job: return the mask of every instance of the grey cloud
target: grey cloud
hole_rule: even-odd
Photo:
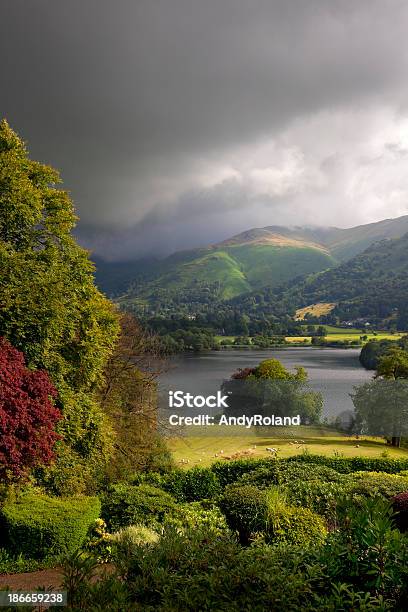
[[[255,222],[261,225],[291,220],[325,222],[329,187],[322,191],[317,177],[303,182],[295,178],[296,190],[277,197],[258,192],[246,183],[251,169],[238,167],[239,183],[233,177],[242,149],[250,149],[266,138],[285,148],[288,130],[292,145],[299,148],[309,169],[333,179],[332,216],[352,225],[352,212],[345,218],[340,170],[331,176],[325,168],[315,140],[326,140],[325,125],[316,120],[316,133],[301,143],[304,129],[322,113],[333,113],[358,132],[359,124],[349,119],[348,113],[363,110],[376,117],[377,110],[387,106],[403,117],[407,102],[406,75],[407,71],[406,34],[408,22],[408,4],[399,0],[362,0],[355,2],[312,0],[75,0],[63,3],[50,0],[3,0],[0,9],[0,41],[2,89],[0,112],[29,142],[32,155],[60,168],[67,187],[71,190],[82,220],[78,231],[84,243],[113,258],[160,249],[166,251],[220,239]],[[358,221],[370,220],[382,213],[379,203],[367,198]],[[340,128],[327,145],[326,158],[343,146]],[[225,180],[216,176],[219,165],[231,167],[231,176]],[[266,158],[253,167],[258,170],[271,163]],[[363,135],[369,141],[378,125]],[[401,211],[401,199],[393,212]],[[349,178],[355,169],[347,168]]]

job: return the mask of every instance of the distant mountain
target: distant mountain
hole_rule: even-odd
[[[408,312],[408,233],[400,238],[387,239],[373,244],[364,251],[347,261],[329,270],[311,275],[291,288],[286,293],[286,298],[300,307],[320,303],[336,303],[336,312],[340,317],[347,320],[351,318],[372,317],[382,319],[389,317],[405,317]]]
[[[224,300],[266,285],[275,287],[295,277],[299,277],[331,267],[336,263],[325,246],[302,239],[296,239],[269,232],[266,236],[250,238],[247,234],[243,240],[237,236],[228,241],[201,249],[178,252],[162,260],[106,264],[100,260],[96,261],[97,270],[96,279],[101,288],[111,295],[123,294],[126,300],[134,298],[149,300],[155,293],[166,291],[172,293],[195,291],[199,288],[209,287],[214,297]]]
[[[226,300],[267,287],[269,291],[286,283],[334,268],[332,274],[341,269],[340,275],[347,271],[347,267],[335,267],[365,250],[369,246],[385,239],[396,239],[408,232],[408,215],[397,219],[391,219],[347,229],[335,228],[271,226],[251,229],[208,247],[177,252],[163,259],[129,262],[107,263],[100,259],[96,260],[96,280],[100,287],[110,295],[118,298],[126,306],[133,303],[146,308],[167,302],[169,313],[173,305],[181,302],[185,304],[218,300]],[[315,294],[325,293],[316,286]]]
[[[337,262],[346,260],[361,252],[373,243],[386,239],[399,238],[408,232],[408,215],[393,219],[388,219],[373,223],[348,228],[326,227],[295,227],[273,226],[257,229],[252,229],[236,236],[224,243],[232,243],[233,241],[267,240],[269,236],[277,235],[285,238],[314,244],[326,249]]]

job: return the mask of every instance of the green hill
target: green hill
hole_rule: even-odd
[[[375,318],[381,319],[394,318],[401,328],[406,328],[408,321],[408,233],[400,238],[386,240],[373,244],[363,252],[344,263],[324,272],[311,275],[286,292],[286,298],[300,307],[323,302],[334,302],[338,305],[332,312],[342,319]]]
[[[220,243],[203,248],[177,252],[165,258],[112,263],[97,260],[96,279],[100,287],[127,307],[134,305],[155,311],[164,309],[170,312],[174,306],[182,304],[189,310],[188,305],[210,304],[216,301],[229,300],[267,288],[269,297],[280,287],[286,284],[297,285],[291,290],[290,303],[302,307],[313,303],[352,300],[360,296],[364,288],[372,287],[374,279],[369,267],[375,264],[379,278],[377,287],[391,284],[379,282],[391,271],[388,265],[384,270],[375,253],[379,250],[378,241],[386,239],[396,240],[408,231],[408,216],[346,229],[336,228],[287,227],[273,226],[248,230]],[[356,271],[362,266],[365,271],[359,276]],[[391,264],[398,270],[397,262]],[[298,282],[307,277],[307,282]],[[348,281],[352,274],[353,281]]]
[[[202,293],[210,295],[211,299],[226,300],[264,286],[276,287],[292,279],[331,267],[336,262],[323,247],[301,241],[287,240],[280,237],[275,239],[261,240],[245,243],[223,243],[206,248],[173,255],[160,262],[153,263],[143,276],[139,273],[121,297],[121,302],[129,306],[134,298],[143,299],[150,303],[163,300],[166,294],[174,299],[178,296],[186,301],[195,301]]]

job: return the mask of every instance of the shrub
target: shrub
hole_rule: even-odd
[[[325,466],[315,465],[306,465],[302,463],[291,462],[287,462],[280,460],[275,460],[268,466],[262,466],[244,475],[236,482],[240,484],[250,484],[262,488],[266,488],[272,485],[289,485],[293,482],[306,481],[312,481],[312,480],[328,482],[340,482],[344,477],[331,468]]]
[[[134,524],[142,524],[154,527],[163,522],[164,517],[167,513],[176,511],[176,503],[173,497],[169,494],[162,490],[147,484],[136,486],[124,484],[117,484],[111,486],[107,493],[102,497],[102,517],[106,522],[110,529],[115,531],[124,527]]]
[[[111,547],[111,553],[113,561],[121,576],[126,576],[130,558],[134,555],[137,548],[152,545],[158,542],[159,538],[159,534],[143,525],[131,525],[111,535],[110,539]]]
[[[315,544],[322,543],[327,534],[327,530],[321,517],[307,508],[303,508],[284,505],[268,504],[266,532],[266,541],[275,544],[284,544],[297,545],[305,547]]]
[[[130,484],[135,485],[145,484],[149,484],[159,488],[162,488],[165,477],[164,475],[158,472],[136,472],[130,480]]]
[[[219,481],[215,473],[207,468],[195,467],[189,470],[175,470],[169,473],[163,481],[162,488],[174,496],[178,501],[187,502],[199,501],[203,499],[211,499],[220,493],[221,489]]]
[[[269,467],[277,460],[268,458],[266,459],[241,459],[230,461],[220,461],[213,463],[210,469],[216,474],[222,487],[224,487],[235,482],[244,474],[249,473],[261,467]]]
[[[408,478],[394,474],[381,473],[375,472],[357,472],[347,477],[347,493],[353,496],[374,497],[380,496],[388,500],[400,493],[408,491]]]
[[[76,562],[65,583],[71,601],[75,598],[76,610],[142,610],[146,612],[162,612],[191,610],[239,612],[244,609],[259,612],[266,610],[304,610],[308,612],[324,612],[336,610],[405,610],[407,598],[407,539],[392,527],[389,510],[380,505],[373,505],[363,509],[352,507],[352,513],[345,516],[343,527],[327,537],[325,542],[314,547],[265,545],[241,547],[235,539],[224,535],[217,538],[208,537],[200,531],[166,531],[153,546],[136,546],[134,554],[127,558],[126,581],[108,577],[93,584],[89,576],[92,570]]]
[[[263,531],[266,525],[267,505],[265,492],[253,486],[247,485],[243,486],[229,485],[225,490],[219,502],[220,508],[225,515],[228,526],[233,530],[238,532],[239,538],[242,544],[247,545],[252,534]]]
[[[217,506],[206,508],[199,502],[193,502],[178,505],[178,510],[176,515],[169,515],[165,517],[164,523],[164,527],[173,527],[179,531],[192,530],[200,530],[214,537],[218,536],[228,530],[228,527],[224,516]]]
[[[158,541],[159,537],[158,533],[143,525],[131,525],[116,532],[110,536],[110,541],[117,547],[122,547],[142,546],[142,545],[155,543]]]
[[[220,493],[221,488],[217,475],[209,468],[195,467],[189,470],[176,469],[166,474],[155,472],[139,473],[134,476],[131,484],[150,484],[166,491],[172,495],[178,502],[188,502],[199,501],[203,499],[211,499]]]
[[[96,582],[94,579],[98,565],[98,561],[91,556],[87,555],[80,551],[76,552],[66,557],[63,561],[63,576],[62,587],[67,593],[69,609],[76,612],[84,610],[109,610],[109,612],[120,612],[129,609],[129,592],[125,584],[114,575],[101,574]]]
[[[79,548],[83,543],[90,527],[99,515],[101,506],[97,497],[54,498],[34,491],[28,491],[18,496],[15,500],[7,501],[1,510],[2,528],[4,532],[7,548],[14,554],[22,554],[29,558],[43,558],[58,555],[63,552],[72,552]]]
[[[396,514],[395,517],[395,521],[399,529],[404,532],[408,530],[408,490],[395,496],[392,500],[392,504],[393,510]]]
[[[29,559],[20,554],[18,555],[13,555],[4,548],[0,548],[0,574],[13,574],[27,572],[32,572],[43,569],[51,565],[55,565],[55,561],[34,559]]]
[[[344,500],[338,507],[339,528],[329,536],[324,547],[315,551],[315,558],[318,564],[324,566],[328,582],[340,584],[345,583],[356,589],[391,599],[390,605],[379,609],[401,610],[406,609],[408,577],[408,539],[395,528],[390,503],[381,498],[361,499],[361,504],[355,504],[353,500]]]
[[[309,454],[303,454],[285,459],[284,462],[290,462],[292,461],[323,465],[332,468],[338,472],[346,474],[361,471],[370,471],[383,472],[392,474],[396,474],[404,470],[408,470],[408,459],[394,459],[380,458],[358,457],[331,457]]]
[[[289,498],[292,505],[309,509],[324,517],[332,522],[335,521],[337,504],[339,499],[343,497],[346,492],[346,485],[341,482],[321,482],[317,480],[306,481],[298,480],[292,482],[287,487]]]
[[[48,464],[55,458],[54,447],[59,437],[55,431],[56,424],[61,418],[61,412],[54,406],[53,401],[57,397],[57,392],[48,375],[45,371],[35,371],[26,367],[23,354],[12,346],[6,339],[0,336],[0,479],[5,480],[16,480],[27,474],[28,470],[38,465]]]
[[[264,610],[300,610],[310,599],[312,578],[304,575],[300,567],[301,551],[291,552],[272,551],[269,547],[259,548],[247,547],[243,548],[233,539],[228,537],[206,538],[204,534],[191,532],[180,534],[170,532],[164,534],[157,545],[132,558],[129,570],[129,583],[134,599],[142,610],[149,612],[176,610],[224,610],[230,612],[249,610],[260,612]]]

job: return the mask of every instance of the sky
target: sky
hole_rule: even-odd
[[[2,0],[0,4],[0,113],[28,143],[31,157],[57,167],[81,217],[76,231],[81,244],[110,261],[167,253],[217,242],[249,228],[273,225],[315,225],[347,227],[408,214],[408,2],[401,0],[177,0]]]

